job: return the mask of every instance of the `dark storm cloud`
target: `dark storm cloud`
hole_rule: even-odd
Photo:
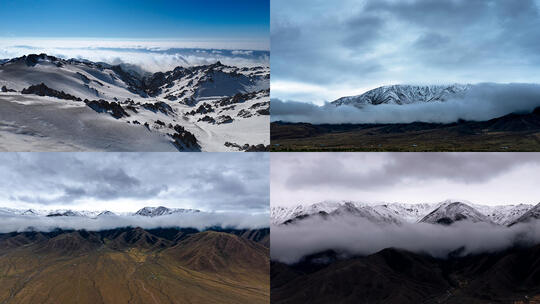
[[[486,11],[491,9],[492,4],[496,6],[510,1],[504,0],[500,1],[486,0],[475,0],[471,1],[463,0],[427,0],[405,1],[394,1],[381,0],[377,1],[366,1],[365,11],[370,12],[388,13],[393,18],[403,19],[416,24],[445,28],[449,26],[457,26],[464,27],[479,22],[485,17]]]
[[[384,20],[378,16],[358,14],[345,21],[345,25],[341,30],[348,32],[342,43],[344,46],[349,47],[356,51],[367,49],[372,41],[379,37],[381,29],[384,25]]]
[[[379,69],[378,64],[370,61],[361,59],[352,61],[345,53],[369,49],[372,41],[378,38],[378,28],[384,24],[383,20],[377,16],[357,14],[350,16],[344,16],[327,11],[319,13],[313,21],[300,21],[296,18],[276,14],[272,15],[271,36],[271,53],[277,56],[271,56],[272,73],[284,78],[306,80],[318,83],[324,83],[341,80],[339,71],[344,72],[344,77],[359,70],[366,71],[375,71]],[[279,3],[273,6],[279,8]]]
[[[271,258],[286,263],[296,263],[304,256],[328,250],[334,250],[345,255],[369,255],[386,248],[397,248],[425,254],[440,258],[446,258],[449,254],[458,252],[462,255],[495,252],[503,250],[513,246],[528,246],[540,243],[540,221],[536,221],[515,225],[511,227],[499,226],[483,223],[458,222],[450,226],[427,224],[382,225],[356,218],[341,218],[337,220],[305,220],[298,224],[275,226],[271,226]]]
[[[436,33],[432,33],[428,32],[428,33],[423,34],[420,36],[418,38],[415,42],[415,46],[422,49],[425,48],[436,48],[434,49],[442,48],[446,46],[450,43],[450,38],[446,36]]]
[[[290,174],[286,177],[285,184],[287,188],[298,190],[329,188],[334,188],[361,190],[369,190],[375,188],[392,188],[399,184],[424,181],[431,182],[438,180],[455,182],[465,184],[484,183],[515,168],[535,164],[540,165],[540,156],[535,153],[511,153],[491,154],[487,156],[483,153],[390,153],[380,154],[384,159],[379,166],[372,168],[365,168],[362,164],[369,161],[363,153],[356,155],[329,153],[303,158],[312,161],[300,162],[294,161],[294,155],[290,156],[290,161],[280,162],[289,167]],[[276,161],[276,170],[280,170],[278,161]]]
[[[272,99],[272,121],[305,122],[317,124],[326,123],[407,123],[415,122],[444,123],[451,123],[460,120],[484,121],[513,113],[529,113],[540,106],[540,85],[534,84],[479,84],[473,86],[461,97],[456,97],[443,102],[424,102],[405,105],[388,104],[374,105],[367,105],[360,108],[352,106],[341,106],[337,107],[328,103],[323,106],[302,102],[284,102],[278,99]]]
[[[13,206],[20,204],[33,204],[46,209],[48,205],[61,205],[67,208],[77,208],[81,201],[111,202],[112,210],[115,204],[125,204],[126,200],[150,203],[154,200],[164,202],[169,207],[188,207],[206,210],[221,210],[264,211],[268,210],[268,157],[265,153],[245,154],[211,153],[207,154],[191,153],[184,154],[166,153],[2,153],[0,157],[0,200]],[[134,210],[122,205],[120,209]]]
[[[293,1],[277,0],[272,4],[271,25],[273,82],[299,82],[323,86],[332,92],[316,100],[306,92],[300,101],[322,101],[347,95],[351,92],[387,84],[509,82],[540,82],[537,67],[540,63],[540,1],[530,0],[424,0],[404,1],[382,0],[343,0],[337,3],[314,0]],[[288,99],[295,94],[275,91],[274,98]]]

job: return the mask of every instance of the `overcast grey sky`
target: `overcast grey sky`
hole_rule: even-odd
[[[540,202],[540,154],[536,153],[271,153],[271,204],[278,206],[294,206],[300,204],[309,204],[329,200],[349,200],[370,203],[379,202],[432,203],[450,199],[466,200],[477,204],[495,205],[525,203],[535,204]]]
[[[271,35],[272,97],[284,100],[309,101],[320,104],[325,100],[331,101],[343,96],[360,94],[370,89],[386,84],[413,84],[503,82],[540,82],[540,75],[537,71],[540,63],[540,0],[341,0],[337,2],[324,0],[271,0]]]
[[[200,209],[204,211],[267,212],[269,207],[269,157],[267,153],[0,153],[0,207],[47,209],[106,210],[120,212],[135,211],[144,206],[160,206]]]

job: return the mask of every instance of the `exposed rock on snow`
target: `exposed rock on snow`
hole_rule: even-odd
[[[179,125],[175,125],[173,129],[177,132],[171,135],[171,136],[174,140],[177,147],[181,150],[196,150],[200,149],[200,147],[194,134],[184,129],[185,128]]]
[[[122,108],[119,103],[115,102],[109,102],[101,99],[99,100],[93,100],[91,101],[85,100],[86,105],[93,109],[94,111],[102,113],[102,112],[106,112],[111,114],[114,118],[118,119],[123,117],[127,117],[131,116]]]
[[[40,84],[31,86],[22,90],[21,93],[24,94],[32,94],[40,96],[47,96],[68,100],[81,101],[81,99],[72,95],[68,94],[67,94],[63,91],[59,91],[52,89],[48,87],[43,83]]]
[[[227,142],[224,145],[227,147],[232,147],[238,149],[238,151],[251,152],[266,152],[270,151],[270,146],[268,145],[266,146],[261,144],[257,145],[253,145],[245,144],[241,146],[241,145],[235,143]]]

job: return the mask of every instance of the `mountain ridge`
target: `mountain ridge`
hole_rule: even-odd
[[[525,204],[494,206],[482,205],[464,201],[448,200],[429,204],[424,203],[412,204],[390,203],[367,203],[346,201],[336,202],[322,202],[309,205],[298,205],[293,207],[271,206],[271,221],[272,225],[289,224],[315,216],[321,216],[325,218],[330,215],[337,215],[336,210],[348,210],[342,206],[348,206],[349,212],[341,212],[342,214],[359,215],[365,212],[361,217],[377,223],[435,223],[442,219],[441,224],[468,219],[474,222],[483,222],[506,226],[537,206]]]
[[[84,217],[89,217],[93,218],[101,216],[133,215],[153,217],[157,216],[168,215],[176,213],[198,213],[203,211],[198,209],[182,208],[170,208],[162,206],[153,207],[149,206],[146,206],[134,212],[121,212],[117,213],[107,210],[83,210],[61,209],[57,209],[49,210],[45,209],[41,210],[31,209],[26,209],[4,208],[0,207],[0,213],[7,215],[17,215],[40,216],[54,217],[61,216],[69,216],[73,217],[77,216]]]
[[[360,107],[367,105],[392,104],[402,105],[407,104],[411,104],[419,102],[443,102],[449,99],[457,96],[461,96],[473,86],[469,84],[454,84],[450,85],[394,85],[382,86],[368,91],[360,95],[342,97],[330,103],[336,106],[349,105]]]

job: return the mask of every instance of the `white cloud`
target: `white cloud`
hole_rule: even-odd
[[[215,226],[224,228],[251,229],[263,228],[269,226],[268,214],[264,213],[258,214],[236,213],[206,213],[181,214],[175,214],[152,217],[124,215],[101,216],[96,218],[69,216],[71,217],[15,216],[0,216],[1,223],[0,228],[0,233],[6,233],[16,231],[26,231],[30,228],[37,231],[47,232],[56,229],[68,229],[96,231],[110,229],[126,227],[140,227],[145,229],[175,227],[186,228],[195,228],[201,230]]]

